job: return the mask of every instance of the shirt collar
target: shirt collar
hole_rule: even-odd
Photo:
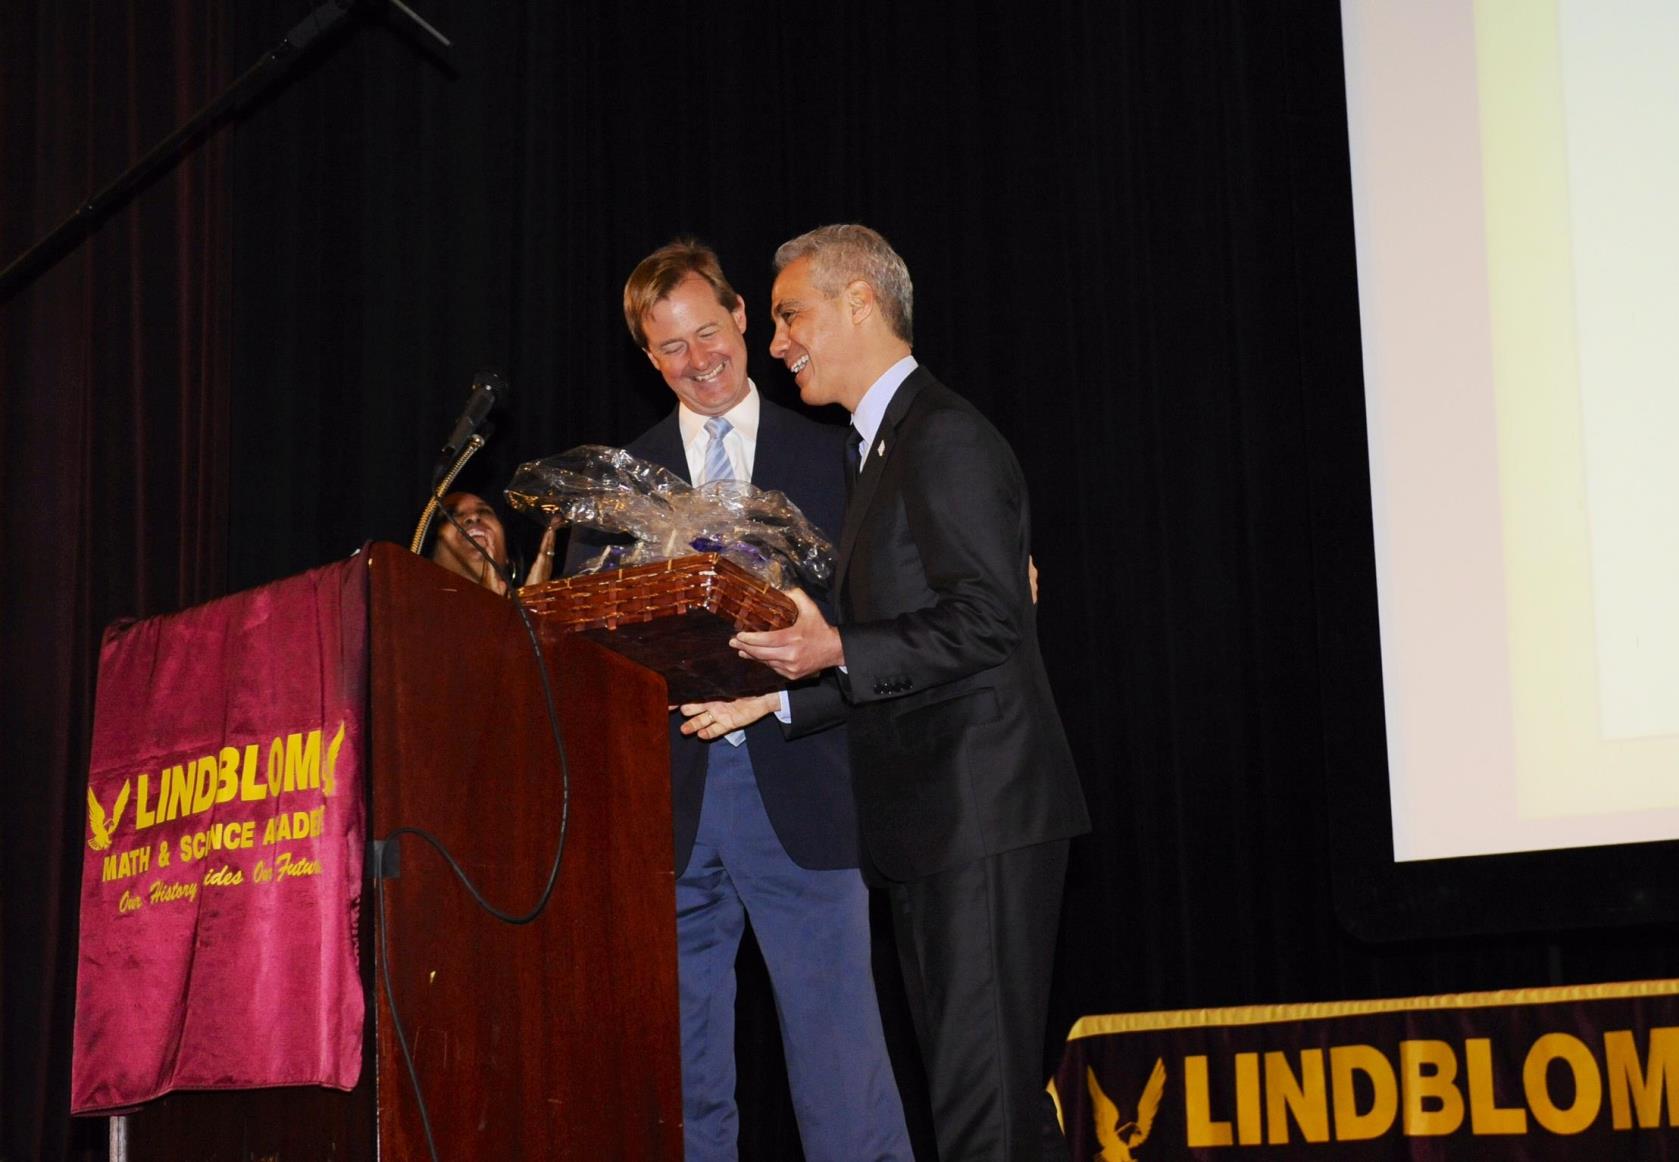
[[[852,426],[859,432],[865,459],[867,450],[872,447],[891,400],[904,381],[918,365],[913,355],[906,355],[886,370],[867,390],[852,415]]]
[[[754,448],[761,410],[761,401],[754,383],[749,378],[747,392],[737,404],[721,416],[732,424],[732,434],[738,433],[747,448]],[[692,447],[696,441],[710,440],[704,425],[709,417],[690,410],[685,403],[679,402],[678,421],[682,443],[685,449]]]

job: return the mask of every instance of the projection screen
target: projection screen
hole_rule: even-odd
[[[1343,0],[1343,32],[1395,859],[1405,861],[1679,839],[1679,361],[1673,350],[1679,312],[1679,6],[1664,0]]]

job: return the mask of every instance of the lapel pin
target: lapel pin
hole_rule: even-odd
[[[878,444],[876,450],[876,455],[879,457],[884,457],[886,446],[887,445],[883,437]]]

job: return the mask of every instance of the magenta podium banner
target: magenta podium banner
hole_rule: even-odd
[[[172,1090],[211,1090],[314,1084],[350,1090],[361,1071],[364,1007],[358,953],[364,855],[363,734],[367,693],[367,582],[364,558],[359,557],[175,614],[110,627],[103,641],[88,782],[71,1102],[75,1114],[125,1110]]]

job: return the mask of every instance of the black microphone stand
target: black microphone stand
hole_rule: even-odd
[[[64,256],[91,233],[95,227],[120,206],[157,171],[191,143],[195,142],[231,111],[238,108],[285,72],[314,41],[357,7],[360,0],[326,0],[290,30],[280,42],[181,127],[150,150],[112,183],[89,197],[58,226],[0,272],[0,303],[8,301],[17,290]],[[399,0],[389,1],[447,48],[451,42]]]

